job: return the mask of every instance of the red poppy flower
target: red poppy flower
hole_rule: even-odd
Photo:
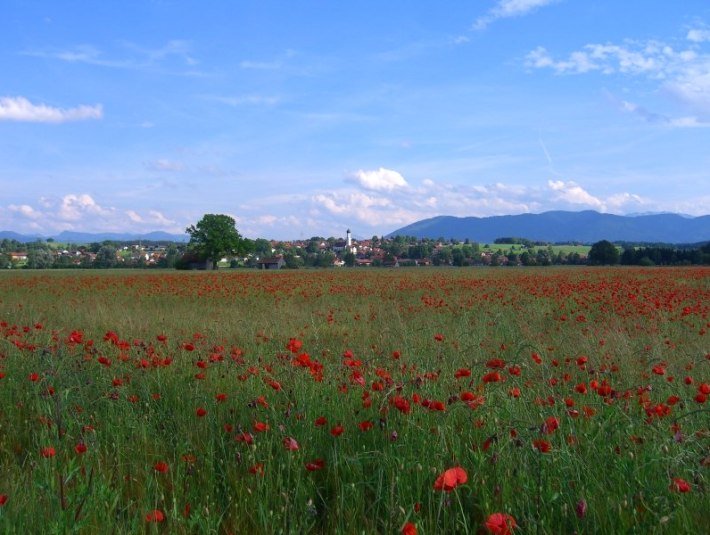
[[[8,495],[4,494],[0,494],[0,506],[4,506],[7,502],[8,498]]]
[[[251,445],[254,441],[254,436],[247,432],[243,432],[236,435],[235,438],[236,441],[245,443],[247,445]]]
[[[33,382],[37,382],[39,379],[39,374],[34,372],[29,375],[29,380]]]
[[[411,522],[407,522],[402,528],[401,533],[403,535],[417,535],[417,529],[415,524]]]
[[[268,430],[269,430],[269,425],[266,423],[257,421],[253,425],[253,430],[256,432],[264,432]]]
[[[216,394],[215,398],[217,402],[222,402],[226,401],[227,397],[227,394],[225,393],[219,393],[217,394]]]
[[[74,448],[76,453],[82,455],[80,454],[84,454],[87,450],[87,446],[82,442],[80,443],[78,443]]]
[[[443,334],[438,333],[434,335],[434,339],[438,342],[442,342],[444,339],[444,338]]]
[[[315,459],[311,461],[306,463],[305,464],[305,468],[309,471],[317,471],[321,469],[325,466],[325,461],[322,459]]]
[[[323,426],[327,424],[327,420],[324,416],[320,416],[315,419],[314,424],[316,426]]]
[[[42,457],[46,458],[50,458],[55,456],[56,452],[55,448],[51,446],[46,447],[42,448],[41,453]]]
[[[196,410],[196,416],[202,418],[200,417],[204,417],[207,413],[207,411],[205,408],[201,407],[197,409]]]
[[[691,491],[691,487],[689,483],[683,479],[677,477],[673,478],[669,489],[674,492],[687,493]]]
[[[545,421],[543,425],[542,429],[545,434],[550,434],[559,428],[559,420],[553,416],[549,416]]]
[[[455,372],[454,377],[457,379],[465,377],[469,377],[471,375],[471,371],[469,369],[461,368]]]
[[[484,383],[497,382],[498,382],[502,381],[502,377],[500,373],[496,371],[492,372],[490,372],[484,375],[482,379]]]
[[[393,399],[393,403],[397,409],[401,412],[408,415],[411,411],[410,403],[407,399],[400,396],[395,396]]]
[[[330,433],[335,437],[337,437],[341,435],[344,431],[344,427],[339,424],[337,425],[331,429]]]
[[[153,522],[158,523],[162,523],[165,519],[165,514],[160,510],[155,509],[146,514],[145,518],[146,522],[153,523]]]
[[[286,347],[292,353],[298,353],[302,347],[302,341],[295,338],[290,338],[288,343]]]
[[[159,461],[154,464],[154,467],[153,467],[155,471],[160,473],[164,473],[168,472],[169,468],[169,466],[166,462],[162,461]]]
[[[262,463],[256,463],[249,468],[248,471],[252,474],[264,476],[265,473],[264,468],[264,464]]]
[[[373,428],[374,424],[370,421],[363,421],[358,424],[360,429],[364,432],[369,430]]]
[[[485,525],[487,532],[496,535],[510,535],[517,526],[515,519],[511,515],[504,513],[493,513],[486,519]]]
[[[542,453],[548,453],[551,449],[551,445],[548,441],[541,439],[537,439],[533,441],[533,445],[535,449],[536,449]]]
[[[467,483],[467,473],[462,467],[455,467],[447,470],[436,479],[433,488],[436,490],[441,490],[446,492],[450,492],[459,485]]]

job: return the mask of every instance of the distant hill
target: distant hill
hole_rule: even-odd
[[[550,211],[545,213],[484,217],[464,217],[442,216],[422,220],[398,229],[386,237],[393,237],[399,235],[423,238],[469,239],[481,243],[487,243],[501,237],[518,237],[535,241],[593,243],[601,240],[671,244],[700,242],[710,240],[710,216],[690,217],[668,213],[632,216],[623,216],[587,211],[576,212],[562,211]]]
[[[12,239],[22,242],[31,242],[40,239],[44,239],[51,238],[58,242],[81,244],[106,241],[160,241],[187,242],[189,237],[185,234],[179,235],[158,231],[142,234],[112,233],[89,233],[69,231],[64,231],[57,235],[46,237],[34,235],[25,235],[10,231],[0,231],[0,239]]]

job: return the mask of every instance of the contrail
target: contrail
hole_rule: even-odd
[[[554,163],[546,146],[544,142],[540,132],[538,139],[541,147],[543,151],[548,162],[549,169],[551,173],[557,176],[562,176],[561,173],[557,172],[554,167]]]
[[[552,169],[553,165],[553,163],[552,159],[547,149],[541,136],[540,134],[539,138],[539,142],[542,149],[547,159],[548,163]]]

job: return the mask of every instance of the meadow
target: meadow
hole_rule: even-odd
[[[699,533],[707,530],[710,424],[707,397],[710,392],[710,268],[581,268],[445,268],[190,272],[154,271],[11,271],[0,273],[0,530],[4,533],[59,532],[94,533]]]

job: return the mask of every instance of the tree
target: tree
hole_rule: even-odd
[[[187,228],[186,233],[190,235],[188,249],[199,255],[202,259],[211,261],[213,269],[217,269],[217,263],[226,254],[243,254],[249,251],[249,242],[240,235],[235,226],[235,220],[231,217],[226,215],[206,214],[198,223]]]
[[[117,263],[116,248],[110,245],[102,245],[98,251],[96,257],[94,261],[94,267],[101,268],[109,268],[114,267]]]
[[[353,267],[355,264],[356,259],[355,254],[350,251],[349,251],[344,255],[343,260],[344,262],[347,267]]]
[[[588,259],[590,265],[616,265],[619,261],[619,252],[615,246],[610,242],[606,240],[602,240],[593,244],[589,252]]]

